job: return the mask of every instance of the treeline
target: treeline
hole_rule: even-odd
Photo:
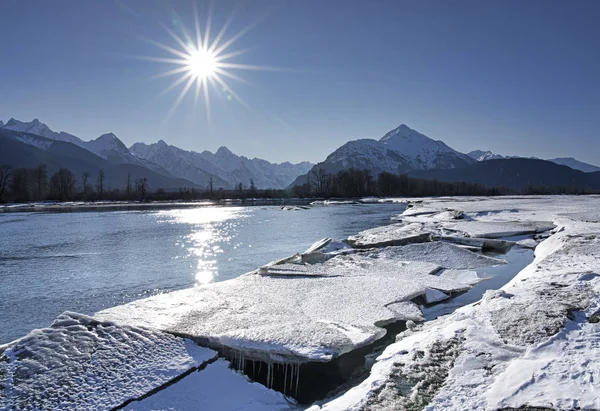
[[[96,176],[85,170],[79,177],[66,168],[62,168],[50,175],[46,165],[42,164],[32,168],[14,168],[9,165],[0,165],[0,202],[62,201],[168,201],[183,200],[187,201],[200,200],[246,199],[251,198],[289,198],[290,194],[287,190],[263,189],[257,189],[251,178],[248,185],[239,182],[233,190],[213,189],[212,178],[205,189],[190,187],[182,187],[172,190],[166,190],[162,188],[151,188],[146,177],[134,179],[129,175],[124,179],[122,187],[116,188],[107,185],[104,170],[99,170]]]
[[[542,195],[565,194],[599,194],[599,190],[568,186],[558,186],[546,187],[528,186],[521,189],[511,189],[504,187],[497,187],[489,188],[480,184],[464,182],[445,182],[415,178],[402,174],[397,175],[385,172],[375,178],[369,170],[360,170],[351,168],[332,175],[323,169],[312,170],[307,176],[306,183],[293,187],[293,195],[301,197],[329,197],[352,198],[370,196],[390,197],[388,196],[409,197],[442,196],[466,196],[477,195],[481,196],[512,195]]]
[[[479,195],[484,196],[508,195],[600,194],[598,190],[565,186],[541,187],[529,186],[519,190],[509,189],[503,187],[487,188],[479,184],[463,182],[444,182],[414,178],[404,174],[396,175],[384,172],[375,178],[369,170],[350,169],[331,174],[322,169],[314,170],[309,173],[305,183],[294,187],[290,190],[264,189],[257,189],[251,178],[247,186],[240,182],[231,190],[221,188],[213,189],[212,179],[205,189],[186,187],[168,191],[161,188],[152,188],[145,177],[133,179],[129,175],[124,179],[122,188],[107,187],[104,171],[102,169],[95,176],[85,170],[79,177],[67,169],[61,168],[50,176],[46,165],[42,164],[32,168],[14,168],[9,165],[0,165],[0,202],[61,201],[152,201],[250,199],[254,198],[275,199],[284,199],[292,197],[353,198],[372,196],[388,197],[461,196]]]
[[[335,174],[329,174],[323,169],[314,170],[308,174],[306,183],[293,187],[294,194],[303,197],[317,196],[324,197],[336,197],[349,198],[371,196],[379,196],[383,197],[394,196],[406,197],[435,196],[482,195],[496,195],[500,194],[498,190],[486,188],[478,184],[462,182],[452,183],[412,178],[405,174],[395,175],[384,171],[375,179],[369,170],[350,169],[343,170]]]
[[[87,201],[108,200],[145,199],[149,193],[147,178],[140,178],[133,180],[128,175],[125,186],[125,190],[111,188],[106,185],[105,173],[102,169],[93,177],[89,171],[84,171],[79,178],[72,172],[65,168],[61,168],[50,176],[46,164],[41,164],[33,168],[14,168],[9,165],[0,165],[0,202],[10,201],[15,202],[44,201],[48,200],[61,201]]]

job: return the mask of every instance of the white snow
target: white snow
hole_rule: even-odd
[[[17,136],[16,139],[18,141],[41,149],[46,150],[53,144],[52,140],[37,138],[36,136],[28,135],[24,134],[26,135]]]
[[[411,244],[401,247],[388,247],[376,251],[370,254],[379,258],[412,261],[423,261],[435,263],[441,267],[451,269],[473,269],[497,265],[506,264],[505,260],[490,257],[464,249],[455,245],[442,242],[428,242],[430,243]]]
[[[600,366],[597,361],[597,353],[600,346],[600,324],[597,317],[600,310],[600,223],[594,221],[600,201],[598,196],[576,197],[534,197],[488,199],[427,199],[423,207],[463,209],[466,213],[485,221],[497,221],[503,216],[511,217],[507,222],[509,226],[515,222],[554,221],[557,231],[535,248],[535,260],[499,291],[487,291],[482,300],[399,335],[395,344],[390,345],[378,359],[367,379],[341,396],[321,405],[322,410],[401,409],[412,407],[428,410],[460,410],[469,409],[494,410],[506,407],[545,407],[553,409],[600,409]],[[415,380],[416,384],[405,384],[406,379]],[[454,271],[446,271],[451,277],[456,278]],[[574,220],[573,215],[588,217]]]
[[[156,331],[101,322],[80,314],[66,312],[57,318],[50,327],[34,331],[19,340],[0,347],[0,409],[42,409],[46,410],[71,409],[102,410],[119,406],[129,399],[135,398],[161,386],[170,380],[216,357],[215,351],[198,346],[189,340]]]
[[[376,325],[415,317],[413,304],[410,300],[425,293],[426,287],[448,292],[466,290],[468,285],[430,274],[439,270],[439,265],[425,262],[405,262],[352,255],[337,256],[322,264],[303,265],[286,263],[263,268],[260,274],[251,273],[232,280],[200,286],[195,288],[156,296],[99,312],[96,317],[126,324],[151,327],[180,334],[209,339],[215,344],[220,344],[243,351],[246,357],[278,362],[327,361],[353,349],[372,342],[385,334],[385,330]],[[396,302],[406,302],[407,311],[392,310],[386,306]]]

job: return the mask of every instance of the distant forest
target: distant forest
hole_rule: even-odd
[[[403,197],[447,196],[483,195],[491,196],[517,194],[530,195],[557,194],[599,194],[599,190],[594,190],[565,186],[539,187],[527,187],[519,190],[500,187],[488,188],[479,184],[463,182],[444,182],[410,177],[405,174],[396,175],[384,172],[375,178],[369,170],[347,169],[331,175],[322,169],[314,170],[307,175],[305,183],[286,190],[257,189],[250,178],[247,186],[240,182],[233,190],[213,189],[211,183],[203,190],[190,187],[182,187],[178,190],[167,191],[158,187],[150,187],[146,178],[133,179],[126,175],[121,188],[106,186],[102,169],[95,175],[85,172],[78,176],[65,168],[60,169],[50,176],[45,165],[41,164],[34,168],[14,168],[9,165],[0,165],[0,202],[63,201],[97,201],[101,200],[118,201],[192,200],[211,199],[284,198],[296,197],[305,198],[355,198],[371,196],[388,197],[392,196]]]

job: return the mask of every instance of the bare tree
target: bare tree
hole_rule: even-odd
[[[100,170],[97,177],[97,190],[100,198],[102,198],[104,191],[104,185],[105,175],[103,170],[101,168]]]
[[[136,189],[138,197],[138,198],[142,200],[145,199],[146,194],[149,188],[146,176],[142,178],[136,179]]]
[[[213,191],[213,187],[214,181],[212,175],[209,180],[209,190],[212,197]]]
[[[0,165],[0,201],[2,201],[6,188],[9,184],[13,174],[13,169],[11,165]]]
[[[48,177],[47,168],[46,164],[39,164],[33,171],[33,180],[35,192],[37,200],[43,200],[45,196],[47,184],[48,184],[47,177]]]
[[[248,192],[250,196],[255,197],[256,195],[257,189],[255,185],[254,181],[252,178],[249,180],[249,184],[250,183]]]
[[[127,184],[126,189],[127,197],[128,201],[131,197],[132,187],[131,180],[131,176],[132,175],[128,174],[127,179]]]
[[[317,193],[321,195],[325,192],[327,187],[328,181],[330,177],[326,170],[322,168],[318,168],[320,169],[310,171],[313,177],[312,183],[315,187]]]
[[[73,174],[69,169],[61,168],[51,177],[50,182],[52,192],[62,201],[65,201],[71,198],[71,197],[75,191],[75,185],[76,181]]]
[[[31,197],[31,186],[32,174],[31,169],[21,168],[17,168],[12,171],[11,185],[10,187],[13,199],[18,202],[30,201]]]
[[[88,171],[84,171],[81,178],[82,180],[82,192],[84,197],[84,201],[86,198],[90,188],[88,184],[89,178],[90,178],[90,174]]]

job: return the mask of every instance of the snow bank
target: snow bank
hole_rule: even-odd
[[[536,259],[501,290],[486,292],[482,300],[459,309],[452,314],[411,329],[399,335],[396,343],[390,345],[378,359],[367,379],[338,398],[321,405],[321,410],[366,410],[389,409],[461,410],[468,409],[495,410],[504,408],[545,407],[552,409],[600,409],[600,366],[596,360],[600,344],[600,224],[584,216],[596,213],[600,198],[593,197],[574,197],[489,199],[427,200],[424,206],[428,208],[464,208],[465,213],[476,221],[499,221],[503,218],[510,219],[508,223],[546,220],[553,221],[558,228],[556,233],[536,247]]]

